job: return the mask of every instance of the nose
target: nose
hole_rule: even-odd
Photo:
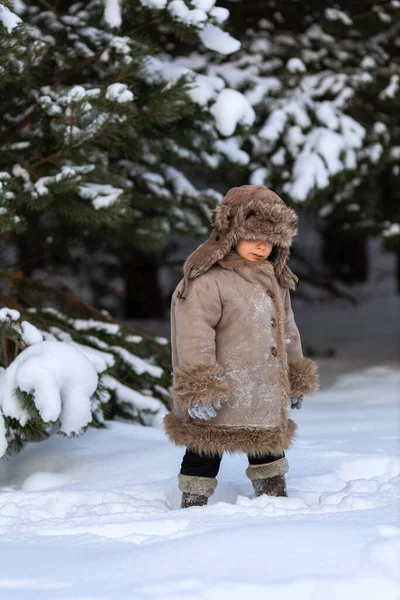
[[[260,249],[264,249],[265,251],[266,247],[266,242],[262,241],[258,241],[260,242],[257,242],[257,248]]]

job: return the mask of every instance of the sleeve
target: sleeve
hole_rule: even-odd
[[[229,384],[225,378],[222,366],[217,363],[216,356],[216,327],[222,314],[222,305],[216,280],[208,276],[201,276],[191,282],[184,299],[174,298],[171,313],[172,338],[174,343],[172,397],[183,408],[188,409],[191,405],[208,403],[218,399],[222,401],[226,400],[229,394]]]
[[[285,338],[287,354],[289,374],[290,398],[297,398],[302,395],[312,395],[316,393],[319,387],[318,372],[317,365],[314,361],[303,356],[300,334],[296,324],[291,304],[290,293],[286,288],[284,305],[285,313]]]

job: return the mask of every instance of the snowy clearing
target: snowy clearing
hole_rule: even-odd
[[[179,600],[242,600],[245,596],[257,600],[294,600],[331,600],[352,598],[398,600],[400,547],[398,442],[400,421],[399,408],[400,371],[381,366],[341,377],[335,385],[306,400],[303,410],[294,415],[300,426],[297,440],[289,452],[288,498],[253,498],[251,485],[245,475],[245,456],[224,456],[217,490],[208,507],[180,510],[176,477],[183,452],[166,441],[162,430],[121,423],[111,423],[108,430],[92,430],[76,440],[56,436],[39,444],[30,444],[18,455],[0,464],[0,592],[2,600]]]

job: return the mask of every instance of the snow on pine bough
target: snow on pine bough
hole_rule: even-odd
[[[26,348],[16,358],[0,375],[0,457],[7,453],[8,445],[6,434],[7,423],[11,420],[17,421],[23,428],[37,425],[45,436],[57,421],[59,432],[69,436],[80,433],[92,421],[91,399],[97,388],[98,382],[98,375],[92,363],[82,352],[68,344],[58,341],[42,341]]]

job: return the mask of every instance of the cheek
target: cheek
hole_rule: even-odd
[[[241,254],[245,254],[251,251],[251,245],[247,242],[242,242],[244,241],[238,243],[237,249]]]

